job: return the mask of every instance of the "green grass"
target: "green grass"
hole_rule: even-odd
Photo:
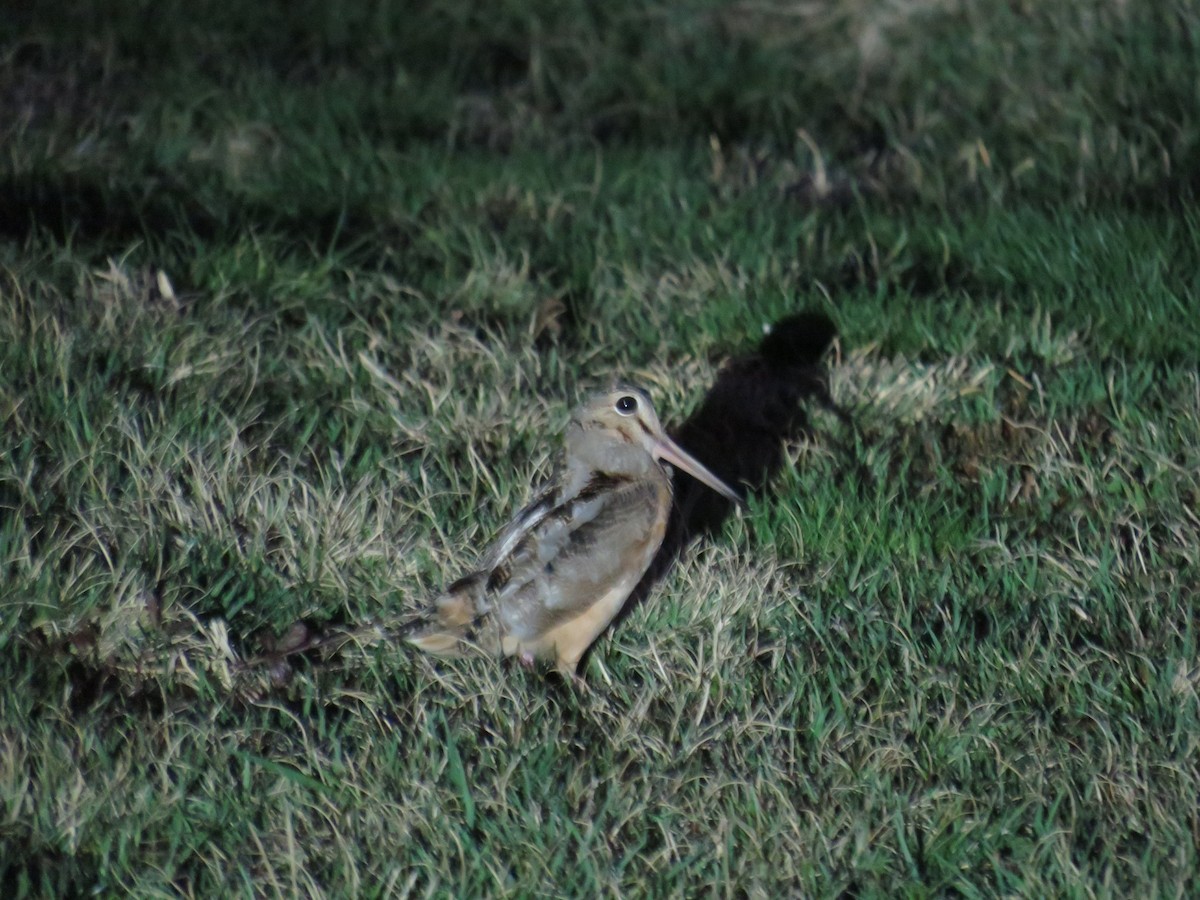
[[[53,4],[32,4],[0,25],[0,877],[4,895],[272,895],[1189,896],[1198,893],[1200,493],[1200,215],[1199,8],[1195,3],[629,3],[589,4],[331,4],[87,3],[67,21]],[[586,693],[501,661],[436,661],[394,645],[357,646],[272,676],[235,665],[301,619],[316,629],[403,616],[463,570],[547,470],[572,403],[617,376],[646,385],[670,425],[699,404],[724,360],[754,348],[765,325],[799,309],[823,310],[839,325],[829,383],[855,424],[818,410],[772,485],[714,539],[698,545],[585,659]]]

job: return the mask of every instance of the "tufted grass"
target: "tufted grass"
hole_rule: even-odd
[[[1200,414],[1196,92],[1200,14],[1194,3],[624,3],[501,5],[485,15],[470,4],[294,4],[287,9],[213,3],[87,3],[70,20],[34,3],[0,26],[0,681],[0,879],[5,895],[724,896],[1187,896],[1197,894],[1200,724]],[[753,351],[766,325],[800,309],[826,313],[841,333],[827,359],[831,390],[854,424],[817,408],[768,490],[684,558],[585,658],[586,692],[497,660],[435,661],[380,642],[295,660],[293,671],[243,671],[237,663],[293,633],[399,618],[464,569],[548,469],[573,402],[617,376],[646,385],[670,425],[696,408],[726,359]]]

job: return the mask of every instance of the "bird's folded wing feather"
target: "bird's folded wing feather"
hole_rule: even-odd
[[[631,553],[640,559],[656,516],[655,485],[647,481],[618,479],[597,476],[572,498],[547,495],[530,504],[499,537],[490,556],[489,605],[503,632],[523,641],[533,639],[555,625],[582,613],[628,572]]]

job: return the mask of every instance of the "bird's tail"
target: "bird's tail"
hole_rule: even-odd
[[[298,633],[280,642],[272,642],[260,655],[251,657],[237,664],[239,671],[249,671],[268,666],[280,666],[287,658],[302,653],[334,654],[350,644],[368,645],[383,641],[405,641],[427,652],[445,656],[461,655],[472,647],[492,652],[500,646],[491,629],[485,627],[490,620],[483,607],[486,573],[474,573],[452,584],[422,613],[397,625],[380,622],[369,623],[346,629],[336,629],[323,634],[310,632],[302,624],[292,630]]]
[[[429,653],[446,656],[460,655],[470,647],[479,646],[482,626],[486,617],[481,603],[485,589],[486,573],[473,573],[451,584],[434,601],[426,611],[397,629],[394,635]]]

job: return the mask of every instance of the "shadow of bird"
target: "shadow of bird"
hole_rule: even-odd
[[[790,315],[775,322],[753,353],[727,361],[697,410],[671,433],[677,442],[688,447],[693,457],[725,483],[751,493],[762,492],[785,462],[785,445],[810,433],[808,409],[813,404],[830,411],[849,424],[850,416],[835,403],[829,391],[827,369],[821,360],[838,333],[832,321],[822,313],[806,312]],[[637,602],[666,574],[694,540],[715,534],[734,510],[734,503],[683,478],[675,484],[675,501],[662,545],[632,599]]]

